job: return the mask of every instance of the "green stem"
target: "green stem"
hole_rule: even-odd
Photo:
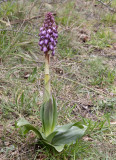
[[[45,78],[44,82],[45,80],[45,85],[44,98],[44,102],[48,101],[50,97],[50,81],[49,68],[50,54],[49,56],[48,51],[45,55]]]

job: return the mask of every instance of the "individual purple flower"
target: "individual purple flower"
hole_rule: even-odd
[[[48,34],[46,34],[46,38],[49,38],[51,36]]]
[[[43,51],[45,54],[48,50],[46,46],[43,47]]]
[[[40,41],[39,44],[41,47],[43,45],[44,41]]]
[[[57,28],[53,27],[53,31],[56,31],[56,29]]]
[[[43,51],[43,47],[41,46],[40,45],[40,50]]]
[[[51,34],[49,33],[52,33],[52,31],[53,30],[49,29],[48,28],[47,33]]]
[[[56,46],[56,42],[55,41],[53,42],[54,46]]]
[[[42,35],[46,35],[46,31],[44,29],[41,33]]]
[[[40,31],[43,31],[44,28],[42,27],[41,26]]]
[[[56,44],[57,42],[58,35],[57,28],[59,27],[57,27],[53,16],[52,13],[47,13],[45,17],[44,23],[42,27],[41,26],[39,35],[40,39],[39,41],[40,49],[45,53],[46,53],[50,51],[52,51],[52,54],[54,57]]]
[[[45,39],[45,36],[41,36],[40,41]]]
[[[44,27],[47,28],[48,26],[48,24],[44,24]]]
[[[54,50],[54,46],[51,44],[50,43],[49,48],[52,52]]]
[[[45,39],[44,42],[45,45],[47,45],[49,41],[47,40],[49,39]]]
[[[52,36],[50,39],[51,42],[54,42],[54,40]]]
[[[53,32],[53,37],[58,38],[58,34]]]

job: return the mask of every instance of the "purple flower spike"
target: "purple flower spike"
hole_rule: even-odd
[[[54,17],[53,17],[52,13],[47,13],[45,17],[45,18],[44,22],[43,27],[40,28],[40,32],[39,36],[40,38],[39,42],[40,48],[44,53],[46,53],[50,51],[52,51],[52,54],[54,57],[55,53],[55,49],[54,49],[56,46],[58,35],[57,28],[58,28],[55,23]]]

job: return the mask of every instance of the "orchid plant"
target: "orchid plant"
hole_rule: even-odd
[[[39,140],[39,142],[55,149],[56,151],[61,152],[66,144],[68,145],[73,144],[75,143],[77,139],[81,138],[84,134],[86,130],[86,126],[85,126],[80,122],[73,123],[67,124],[61,126],[57,125],[57,107],[56,102],[53,96],[51,96],[50,80],[49,67],[50,55],[54,56],[55,52],[55,48],[57,43],[58,34],[57,27],[55,23],[54,17],[53,17],[52,13],[47,13],[45,19],[43,26],[43,27],[40,28],[40,35],[39,33],[40,38],[39,45],[42,52],[43,50],[45,57],[45,87],[44,92],[43,103],[41,107],[40,115],[42,123],[42,129],[38,130],[38,127],[35,127],[28,122],[28,121],[23,118],[22,118],[17,122],[17,126],[23,128],[23,133],[25,134],[29,132],[30,130],[34,131],[37,136]]]

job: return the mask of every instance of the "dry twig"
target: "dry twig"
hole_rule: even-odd
[[[116,10],[112,8],[107,4],[106,4],[102,1],[100,0],[96,0],[99,2],[110,10],[111,12],[116,13]]]
[[[16,33],[20,32],[28,35],[34,36],[34,37],[38,38],[38,36],[28,32],[21,31],[10,29],[0,29],[0,31],[7,31],[18,32]]]
[[[24,23],[32,20],[35,19],[41,18],[41,16],[35,16],[30,18],[19,20],[17,20],[10,23],[12,24],[16,24],[24,22]]]

